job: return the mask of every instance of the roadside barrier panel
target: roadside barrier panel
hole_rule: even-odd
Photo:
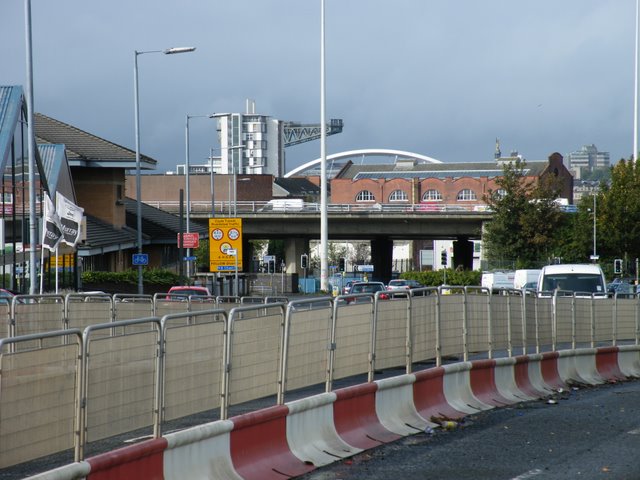
[[[595,319],[595,346],[604,346],[612,342],[614,330],[613,314],[614,306],[614,299],[607,298],[594,301]]]
[[[90,325],[109,322],[113,320],[113,301],[111,296],[107,294],[67,294],[65,297],[65,307],[67,323],[67,328],[78,328],[83,329]]]
[[[234,468],[231,457],[230,434],[235,425],[229,420],[220,420],[214,422],[189,428],[185,430],[165,435],[167,446],[163,458],[163,480],[203,479],[208,478],[214,479],[243,480]]]
[[[516,384],[515,375],[515,368],[516,360],[512,357],[500,358],[495,360],[494,377],[496,387],[499,394],[506,399],[509,403],[514,404],[523,401],[531,400],[538,397],[530,397],[522,393]]]
[[[473,353],[491,356],[493,338],[490,312],[491,306],[489,302],[491,301],[490,290],[476,287],[465,287],[465,310],[467,337],[467,353]]]
[[[230,434],[230,446],[232,462],[236,472],[245,480],[282,480],[283,476],[292,477],[302,475],[314,469],[313,465],[304,462],[292,453],[287,440],[287,415],[290,409],[284,405],[279,405],[231,418],[234,426]]]
[[[419,289],[411,290],[411,336],[412,362],[416,363],[436,359],[437,355],[436,347],[439,343],[438,341],[436,324],[438,316],[438,290],[434,288]]]
[[[596,367],[596,349],[581,349],[579,350],[562,350],[558,352],[558,370],[561,378],[566,384],[575,383],[593,385],[604,383],[604,380],[599,374]]]
[[[362,449],[369,449],[401,438],[401,436],[388,430],[381,424],[376,412],[376,393],[379,386],[374,381],[358,385],[335,390],[336,399],[333,405],[333,418],[337,433],[351,446]]]
[[[162,318],[164,336],[163,409],[163,420],[170,420],[221,407],[223,369],[224,365],[226,315],[223,309],[168,315]]]
[[[575,343],[572,348],[585,347],[590,347],[593,338],[592,324],[592,315],[595,302],[600,300],[577,298],[575,308]]]
[[[83,396],[85,403],[85,419],[86,443],[156,424],[157,419],[154,415],[158,404],[158,381],[160,373],[158,350],[161,336],[160,319],[152,317],[90,326],[85,329],[83,358],[85,385]],[[93,333],[108,330],[113,332],[112,336],[104,337]]]
[[[553,348],[563,344],[566,346],[567,344],[571,344],[573,338],[574,314],[574,308],[575,296],[563,296],[557,293],[554,295],[555,307],[555,337],[553,341]]]
[[[21,336],[65,329],[65,307],[64,296],[60,295],[17,295],[12,299],[13,311],[13,329],[11,336]],[[21,342],[16,348],[30,348],[32,344]],[[58,342],[61,338],[56,337],[46,339],[45,342]]]
[[[77,329],[72,329],[0,340],[0,469],[50,454],[74,448],[77,430],[80,428],[76,408],[79,393],[76,388],[80,372],[81,332]],[[57,340],[58,346],[43,346],[44,340]],[[22,349],[21,344],[40,345]]]
[[[167,315],[190,311],[190,303],[189,295],[183,294],[157,293],[153,295],[153,315],[159,317]],[[215,296],[213,301],[214,305],[209,308],[215,308]]]
[[[446,400],[453,408],[468,414],[476,413],[493,408],[493,405],[488,404],[480,400],[472,392],[469,373],[471,366],[471,362],[460,362],[455,364],[445,365],[444,368],[443,389]]]
[[[317,467],[323,466],[332,463],[338,458],[346,458],[362,451],[362,449],[347,444],[338,434],[335,427],[333,417],[333,404],[336,398],[333,392],[321,394],[286,403],[289,410],[286,420],[286,435],[289,446],[293,454],[304,462],[312,464]]]
[[[0,304],[0,338],[8,338],[11,334],[10,335],[11,315],[11,305],[8,301]]]
[[[538,353],[540,350],[539,336],[540,338],[539,325],[539,311],[542,300],[540,300],[535,292],[531,292],[531,295],[525,295],[523,301],[524,315],[523,313],[524,333],[526,340],[526,345],[521,354],[523,355],[527,353]]]
[[[114,306],[114,321],[130,320],[133,319],[146,318],[154,316],[153,309],[153,297],[148,295],[138,295],[116,294],[113,296]]]
[[[640,378],[640,347],[637,345],[623,345],[618,347],[618,364],[621,372],[626,377]]]
[[[86,459],[90,466],[90,472],[86,480],[129,479],[163,479],[163,454],[168,442],[163,438],[149,440]]]
[[[514,376],[517,387],[523,397],[531,400],[544,397],[548,395],[553,391],[544,384],[542,378],[542,374],[540,368],[540,354],[533,354],[529,356],[525,355],[515,357],[514,372]]]
[[[286,313],[284,362],[283,366],[284,392],[312,385],[325,383],[328,379],[329,359],[331,345],[333,318],[333,303],[330,297],[293,301],[288,305]]]
[[[443,367],[435,367],[413,373],[416,380],[413,387],[413,401],[417,411],[420,416],[432,422],[449,419],[458,419],[464,417],[467,412],[457,410],[450,405],[447,400],[444,393],[444,377],[445,371]]]
[[[616,296],[614,300],[615,309],[614,314],[616,330],[615,330],[617,340],[626,340],[635,341],[638,326],[640,311],[640,297],[637,293],[632,295]]]
[[[491,295],[489,306],[492,324],[491,333],[492,333],[491,342],[493,351],[505,351],[509,350],[511,343],[510,339],[513,337],[513,318],[514,314],[513,309],[514,300],[520,301],[521,297],[515,297],[511,290],[503,290],[499,295]],[[521,324],[521,318],[518,319]]]
[[[378,389],[376,393],[376,411],[381,424],[387,429],[392,432],[402,436],[411,435],[423,431],[426,427],[435,425],[430,420],[423,417],[418,413],[413,400],[413,386],[415,382],[415,375],[411,374],[407,374],[385,379],[377,380]]]
[[[597,352],[595,357],[597,370],[601,377],[609,381],[621,381],[626,379],[626,377],[622,372],[620,368],[618,359],[619,355],[619,347],[602,347],[597,349]]]
[[[227,385],[223,387],[226,397],[221,418],[226,419],[228,406],[278,394],[282,368],[284,309],[283,303],[253,306],[236,306],[229,313],[227,330],[229,337],[225,369],[227,373]]]
[[[441,357],[461,355],[465,350],[467,333],[464,327],[464,296],[459,294],[441,294],[439,297],[440,306],[439,310],[440,354]]]
[[[372,347],[371,342],[373,332],[372,303],[358,303],[350,304],[340,301],[341,297],[337,297],[334,303],[334,337],[335,349],[333,353],[332,366],[330,370],[332,380],[339,379],[368,372],[370,363],[369,358]]]
[[[477,360],[471,362],[471,368],[469,373],[470,379],[471,390],[474,396],[484,403],[495,407],[507,405],[518,402],[507,398],[500,394],[497,387],[495,377],[495,372],[496,364],[495,360],[488,359],[486,360]]]
[[[537,297],[536,300],[537,330],[538,348],[535,352],[540,352],[544,350],[549,350],[554,339],[553,316],[553,297]]]
[[[375,366],[376,370],[403,366],[407,367],[408,359],[408,352],[407,348],[409,336],[408,301],[408,294],[398,295],[391,292],[386,292],[392,297],[386,300],[380,298],[377,292],[374,304],[376,310],[375,335]]]

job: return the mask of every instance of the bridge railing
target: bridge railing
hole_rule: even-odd
[[[485,214],[491,210],[485,203],[468,203],[448,204],[440,202],[433,202],[413,204],[407,203],[384,203],[368,202],[351,204],[335,203],[328,203],[327,208],[328,213],[338,214],[343,213],[386,213],[390,214],[407,213],[468,213]],[[267,215],[280,214],[312,214],[321,212],[321,203],[313,202],[305,202],[301,204],[290,204],[284,203],[275,206],[267,201],[241,201],[235,202],[215,201],[215,214],[221,216],[229,216],[235,213],[242,214],[263,214]],[[191,214],[195,216],[209,216],[212,210],[210,201],[192,201],[190,203]],[[180,206],[178,201],[148,201],[147,204],[164,211],[176,214],[180,212]]]
[[[115,297],[112,304],[105,299],[86,301],[69,296],[66,315],[52,333],[48,321],[41,325],[42,331],[17,336],[0,340],[0,469],[74,446],[76,460],[82,459],[89,443],[95,448],[95,442],[140,428],[158,438],[166,424],[193,414],[197,421],[223,419],[248,408],[246,402],[257,401],[261,406],[279,404],[315,389],[328,392],[354,377],[370,381],[395,372],[411,372],[452,361],[506,356],[571,348],[639,343],[640,303],[637,295],[617,295],[613,298],[526,294],[517,290],[494,295],[479,287],[438,287],[358,296],[324,297],[287,302],[245,303],[233,296],[189,309],[189,302],[173,302],[184,307],[184,311],[121,321],[115,309],[136,306],[121,316],[153,310],[153,302],[145,297]],[[66,330],[67,318],[79,315],[92,306],[103,309],[104,323]],[[37,318],[43,304],[26,302],[19,307],[33,310],[37,315],[24,312],[23,318]],[[58,306],[57,299],[47,298],[47,307]]]

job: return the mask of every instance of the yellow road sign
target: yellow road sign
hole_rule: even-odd
[[[210,218],[209,223],[210,272],[234,272],[236,268],[236,255],[237,259],[238,272],[243,270],[242,259],[242,218]],[[229,255],[228,250],[235,251],[235,255]]]

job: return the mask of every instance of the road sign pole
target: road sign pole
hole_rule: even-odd
[[[240,296],[239,294],[238,275],[238,255],[236,250],[235,257],[235,294],[236,296]]]

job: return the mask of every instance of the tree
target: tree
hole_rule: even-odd
[[[526,162],[518,158],[513,162],[505,162],[503,166],[503,175],[495,180],[499,188],[495,191],[491,190],[484,196],[484,200],[493,212],[492,220],[487,224],[483,237],[485,241],[489,263],[493,266],[516,268],[536,267],[551,255],[557,243],[557,234],[563,220],[559,207],[555,201],[560,191],[559,184],[556,176],[549,174],[543,175],[537,181],[525,179],[524,170]]]
[[[599,194],[597,198],[597,219],[598,247],[603,256],[610,259],[617,258],[634,259],[640,257],[640,168],[637,162],[622,160],[611,168],[611,183],[601,185]]]

